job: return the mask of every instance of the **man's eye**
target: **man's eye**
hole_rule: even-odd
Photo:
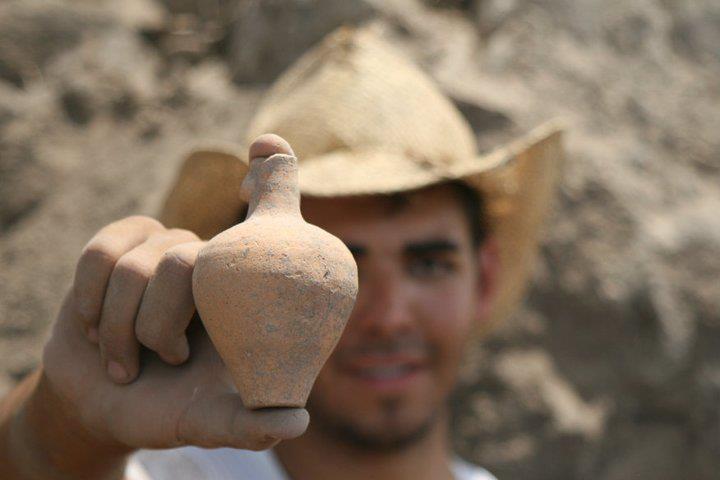
[[[444,258],[430,257],[417,257],[410,260],[408,268],[411,275],[416,277],[425,278],[432,278],[444,275],[452,272],[456,269],[454,263],[450,260]]]

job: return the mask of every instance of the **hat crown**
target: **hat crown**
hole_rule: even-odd
[[[370,30],[343,27],[305,54],[276,81],[256,114],[248,132],[248,141],[263,133],[272,132],[288,140],[301,161],[340,151],[362,152],[379,151],[401,155],[436,165],[450,165],[455,161],[475,156],[477,147],[472,130],[460,113],[423,72],[397,54]]]

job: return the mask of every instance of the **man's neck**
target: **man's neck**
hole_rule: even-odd
[[[416,443],[403,449],[389,453],[372,452],[343,443],[312,427],[302,436],[296,439],[280,443],[274,450],[284,468],[292,480],[335,480],[341,478],[345,480],[366,479],[371,478],[375,480],[410,478],[417,480],[449,480],[453,478],[450,468],[450,453],[447,434],[447,420],[437,422],[427,435]]]

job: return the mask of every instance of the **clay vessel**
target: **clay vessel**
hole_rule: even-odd
[[[356,264],[350,252],[340,240],[323,230],[304,221],[300,213],[297,160],[293,155],[276,154],[251,159],[249,171],[241,187],[241,194],[248,203],[248,212],[245,221],[217,235],[199,253],[193,276],[193,293],[197,309],[209,335],[230,373],[245,406],[251,409],[277,407],[303,407],[319,372],[340,338],[355,301],[358,285]]]

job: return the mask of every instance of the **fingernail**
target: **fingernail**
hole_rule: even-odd
[[[98,342],[98,329],[95,327],[88,327],[87,331],[86,333],[88,338],[91,342],[96,343]]]
[[[110,376],[114,381],[119,382],[123,382],[127,380],[128,375],[126,369],[119,363],[115,361],[109,361],[107,369]]]

